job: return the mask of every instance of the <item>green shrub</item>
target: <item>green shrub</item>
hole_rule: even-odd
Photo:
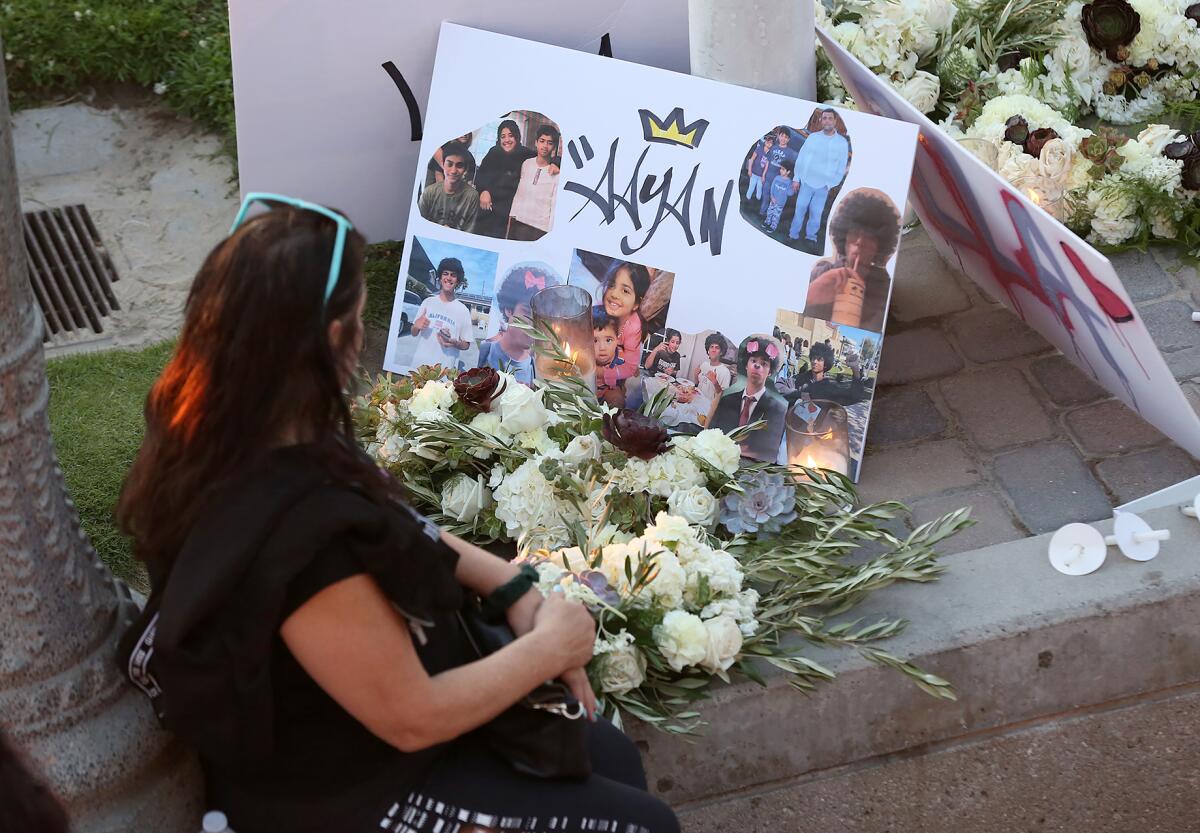
[[[11,0],[0,4],[0,37],[3,41],[9,90],[15,110],[74,93],[88,83],[133,82],[159,93],[176,111],[230,137],[234,136],[234,114],[227,6],[222,0]]]

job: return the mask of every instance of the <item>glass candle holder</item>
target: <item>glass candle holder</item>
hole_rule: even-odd
[[[827,400],[802,398],[788,409],[785,419],[785,432],[789,465],[793,465],[832,470],[848,476],[850,469],[850,457],[848,419],[846,411],[840,404]]]
[[[547,380],[576,376],[582,378],[591,390],[595,391],[595,366],[592,329],[591,296],[579,286],[559,285],[545,288],[535,294],[530,303],[533,323],[548,330],[554,334],[569,361],[557,359],[540,351],[535,353],[535,365],[538,377]]]

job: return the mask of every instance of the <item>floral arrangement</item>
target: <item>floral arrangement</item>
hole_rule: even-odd
[[[781,668],[796,686],[805,690],[833,673],[800,654],[794,634],[813,644],[853,646],[874,662],[894,667],[935,696],[953,699],[952,687],[873,644],[903,629],[902,620],[826,624],[827,617],[844,612],[870,592],[898,580],[926,582],[940,572],[932,546],[970,522],[962,509],[899,539],[883,525],[904,509],[892,502],[856,508],[852,483],[835,472],[743,462],[738,443],[757,423],[727,434],[711,428],[693,436],[671,436],[657,418],[666,401],[650,401],[641,412],[606,407],[579,379],[562,378],[533,389],[486,367],[459,373],[432,366],[397,380],[382,376],[356,404],[355,417],[367,450],[406,485],[415,504],[449,530],[479,543],[512,542],[515,553],[538,569],[542,592],[564,592],[587,603],[597,619],[596,653],[588,672],[610,718],[626,712],[670,732],[690,732],[699,724],[691,704],[704,695],[710,680],[736,674],[761,681],[762,662]],[[850,561],[867,544],[877,554]]]
[[[1158,241],[1181,243],[1191,256],[1200,258],[1200,131],[1188,133],[1200,119],[1200,4],[1189,0],[956,0],[898,0],[875,4],[862,0],[827,0],[816,5],[818,21],[844,46],[966,147],[1080,235],[1104,249],[1128,248]],[[833,67],[822,59],[818,79],[822,99],[851,105]]]

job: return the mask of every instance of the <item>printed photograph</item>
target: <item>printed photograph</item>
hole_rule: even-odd
[[[492,303],[493,314],[489,330],[489,337],[480,343],[476,367],[489,367],[509,373],[524,384],[532,386],[536,375],[533,357],[533,340],[525,330],[513,325],[515,319],[531,320],[531,300],[536,293],[547,287],[560,285],[565,282],[552,267],[541,261],[527,261],[510,266],[496,282],[496,291]]]
[[[426,164],[425,182],[418,199],[418,212],[428,221],[459,230],[495,238],[524,241],[538,240],[551,229],[560,171],[561,153],[561,134],[557,123],[535,111],[517,110],[442,144]]]
[[[847,194],[835,207],[829,226],[835,256],[815,262],[811,271],[805,310],[807,315],[875,332],[883,330],[891,280],[885,266],[899,244],[901,216],[891,199],[884,192],[871,188],[858,188]]]
[[[809,316],[803,313],[781,309],[777,311],[774,334],[783,346],[783,360],[775,376],[776,388],[789,405],[785,425],[785,451],[788,463],[834,469],[856,480],[863,453],[870,408],[878,372],[882,336],[877,333]]]
[[[394,363],[407,369],[436,364],[460,370],[477,366],[480,341],[487,337],[493,298],[498,255],[493,252],[421,237],[413,237],[396,338]]]
[[[675,273],[642,264],[577,249],[573,255],[567,283],[584,288],[593,298],[593,329],[597,378],[597,395],[614,407],[638,408],[645,399],[643,379],[657,375],[659,366],[668,367],[672,359],[678,364],[678,349],[672,350],[665,330]]]
[[[654,358],[654,375],[643,379],[644,396],[649,400],[665,389],[671,399],[660,418],[672,430],[682,433],[696,433],[709,426],[713,410],[724,392],[729,389],[737,373],[736,345],[716,329],[687,334],[669,327],[665,331],[664,348]]]
[[[789,403],[776,387],[776,378],[784,361],[781,342],[772,336],[760,333],[747,336],[738,345],[735,361],[735,376],[729,386],[718,398],[708,427],[718,428],[726,432],[759,420],[764,420],[766,425],[748,434],[741,444],[742,455],[763,462],[776,462],[781,459],[785,417]]]
[[[845,179],[852,157],[852,146],[843,120],[834,108],[816,108],[802,129],[780,124],[766,133],[750,149],[743,162],[740,175],[741,214],[744,219],[772,239],[810,254],[822,254],[825,249],[825,231],[829,210]]]

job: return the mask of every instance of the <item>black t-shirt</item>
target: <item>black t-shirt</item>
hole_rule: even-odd
[[[671,375],[675,375],[679,369],[680,363],[680,354],[676,351],[663,350],[659,352],[654,362],[652,369],[653,373],[665,373]]]
[[[412,640],[423,665],[431,675],[473,660],[454,615],[461,603],[461,590],[453,574],[457,555],[438,539],[437,528],[406,507],[396,504],[380,505],[352,487],[334,484],[303,446],[275,451],[265,467],[201,515],[163,587],[156,587],[150,602],[160,608],[151,669],[164,695],[155,702],[167,725],[197,749],[206,777],[209,806],[224,811],[238,833],[318,833],[372,829],[392,801],[417,785],[442,752],[444,745],[406,754],[378,738],[326,694],[295,660],[278,633],[288,616],[323,588],[354,575],[368,573],[409,621],[419,621],[424,638]]]

